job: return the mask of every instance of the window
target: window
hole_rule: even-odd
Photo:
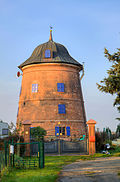
[[[68,125],[66,128],[67,136],[70,136],[70,127]]]
[[[58,107],[58,113],[61,114],[65,114],[66,112],[65,108],[65,104],[59,104]]]
[[[8,129],[2,129],[2,135],[8,135]]]
[[[65,127],[55,127],[55,136],[57,136],[62,135],[60,136],[65,135]]]
[[[55,136],[59,136],[59,127],[55,127]]]
[[[48,49],[46,49],[45,52],[45,58],[51,58],[51,51]]]
[[[60,135],[65,135],[65,127],[59,127],[59,131]]]
[[[38,84],[32,84],[32,92],[38,92]]]
[[[57,83],[57,91],[60,92],[64,92],[64,83]]]

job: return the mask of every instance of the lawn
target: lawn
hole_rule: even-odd
[[[89,160],[94,159],[97,157],[106,157],[111,156],[113,155],[100,154],[96,154],[92,156],[87,155],[81,156],[46,156],[45,159],[45,168],[43,169],[23,169],[11,169],[8,172],[6,168],[3,172],[4,174],[2,178],[2,182],[41,182],[55,182],[58,177],[59,174],[61,169],[63,168],[63,166],[81,159],[82,160]],[[120,156],[120,153],[116,154],[114,155],[116,156]]]

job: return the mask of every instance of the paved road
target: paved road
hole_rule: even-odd
[[[60,177],[58,180],[58,182],[120,182],[120,178],[118,175],[118,170],[120,173],[120,157],[111,157],[109,158],[99,158],[95,160],[85,161],[79,161],[66,166],[65,166],[61,172]]]

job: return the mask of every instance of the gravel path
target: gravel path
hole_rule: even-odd
[[[120,157],[109,157],[107,158],[99,158],[95,160],[83,161],[80,160],[80,161],[73,163],[69,165],[65,166],[61,172],[60,176],[58,180],[58,182],[120,182],[120,177],[118,176],[118,172],[120,172]]]

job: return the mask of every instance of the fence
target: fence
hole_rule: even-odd
[[[0,174],[1,172],[5,167],[6,165],[7,167],[7,163],[8,157],[6,149],[5,151],[6,142],[0,140]]]
[[[2,168],[3,170],[6,164],[5,163],[5,153],[2,151],[0,151],[0,173],[2,170]]]
[[[24,143],[14,143],[12,138],[12,141],[5,141],[4,143],[4,147],[2,147],[2,151],[0,151],[0,172],[6,166],[14,167],[19,168],[26,168],[24,169],[30,168],[34,168],[38,167],[40,168],[44,168],[44,142],[42,141],[38,142]],[[38,146],[37,147],[36,151],[32,150],[34,149],[34,145]]]
[[[12,161],[11,165],[14,167],[21,168],[34,168],[38,167],[40,168],[44,168],[44,145],[43,141],[39,142],[23,143],[15,143],[11,144],[14,146],[14,151],[12,157]],[[34,150],[34,146],[36,145],[36,150]]]
[[[71,141],[59,140],[55,140],[53,141],[45,142],[44,145],[45,149],[45,153],[48,154],[52,153],[56,154],[60,153],[58,154],[73,153],[83,153],[83,154],[87,153],[87,142],[86,140],[73,142]]]

